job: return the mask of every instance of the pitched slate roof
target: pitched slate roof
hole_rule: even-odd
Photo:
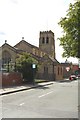
[[[1,46],[2,50],[5,46],[10,48],[12,50],[16,52],[17,52],[15,48],[6,43],[5,43]]]
[[[24,40],[22,40],[13,47],[18,47],[16,46],[22,43],[24,43],[32,48],[34,47],[35,48],[39,49],[39,48],[29,43]]]
[[[40,59],[43,63],[43,61],[48,60],[49,60],[53,63],[55,64],[53,65],[60,64],[56,59],[52,57],[47,54],[46,54]]]
[[[24,50],[22,50],[17,48],[17,45],[21,44],[22,42],[27,45],[31,47],[31,48],[35,48],[43,52],[43,51],[38,48],[40,47],[37,47],[29,43],[24,40],[22,40],[14,46],[13,47],[6,43],[5,43],[0,47],[4,48],[6,46],[10,48],[12,50],[17,53],[28,52]],[[31,53],[33,57],[37,59],[37,60],[44,61],[46,59],[45,56],[47,56],[47,59],[48,59],[52,62],[56,64],[60,64],[56,59],[50,56],[46,53],[44,51],[45,55],[42,57],[38,56]]]

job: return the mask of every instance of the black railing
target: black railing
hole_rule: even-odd
[[[14,63],[12,63],[8,61],[7,63],[2,64],[2,69],[1,69],[4,73],[4,71],[8,72],[15,71],[16,72],[17,71],[16,66],[16,62]]]

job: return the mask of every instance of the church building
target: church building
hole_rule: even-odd
[[[22,40],[14,46],[9,45],[6,40],[5,42],[0,48],[1,51],[2,49],[2,64],[9,63],[7,62],[13,61],[11,62],[15,63],[15,61],[18,56],[18,54],[20,54],[24,52],[32,54],[32,56],[36,58],[40,63],[41,61],[41,65],[38,71],[36,78],[41,79],[50,80],[54,81],[55,80],[62,80],[63,78],[63,69],[62,65],[57,61],[59,60],[56,60],[55,45],[54,33],[50,30],[51,31],[41,31],[39,35],[39,47],[33,45],[29,43],[25,40],[24,41],[24,37],[22,37]]]

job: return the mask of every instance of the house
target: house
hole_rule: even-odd
[[[66,62],[62,63],[61,63],[63,67],[63,78],[69,78],[69,77],[72,73],[72,63]]]
[[[41,65],[39,69],[36,77],[39,79],[53,80],[59,80],[63,79],[63,69],[62,64],[61,64],[56,60],[55,45],[54,33],[50,30],[51,31],[44,31],[40,32],[39,39],[39,47],[33,45],[24,40],[24,37],[22,37],[22,40],[14,46],[9,45],[5,40],[5,42],[0,48],[1,50],[2,48],[2,63],[3,65],[10,62],[15,63],[16,59],[18,56],[20,54],[24,52],[32,54],[34,58],[35,57],[40,63],[41,61]]]
[[[74,75],[80,74],[79,65],[78,64],[74,64],[70,62],[66,62],[66,61],[63,63],[61,63],[63,67],[63,78],[69,78],[71,74],[76,74]]]

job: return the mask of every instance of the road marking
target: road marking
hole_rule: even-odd
[[[24,103],[21,103],[20,106],[24,105]]]
[[[40,98],[52,93],[54,91],[50,91],[52,92],[49,92],[45,94],[38,96]]]

